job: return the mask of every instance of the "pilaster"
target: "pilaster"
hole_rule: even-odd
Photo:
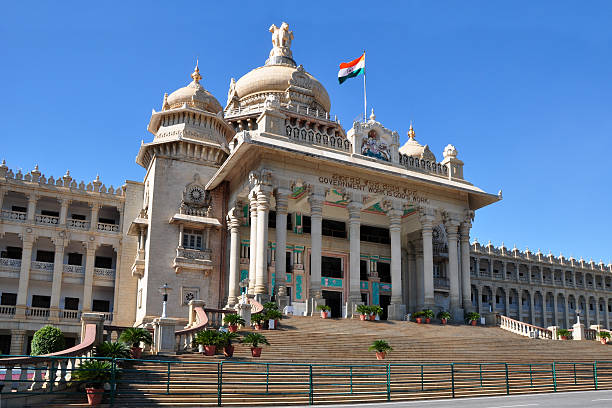
[[[255,295],[260,295],[259,298],[265,300],[269,295],[268,282],[267,257],[268,235],[268,218],[269,212],[271,191],[265,185],[260,185],[257,190],[257,241],[256,274]]]
[[[471,292],[470,258],[470,253],[469,232],[471,228],[471,223],[468,221],[464,221],[460,226],[460,231],[461,235],[460,240],[461,249],[462,271],[461,275],[462,297],[463,295],[462,305],[465,312],[469,312],[472,311]]]
[[[250,238],[249,245],[250,249],[249,264],[249,279],[248,294],[254,294],[254,290],[256,283],[256,270],[257,248],[257,194],[253,190],[249,196],[250,203],[249,207],[250,213]]]
[[[429,309],[433,309],[435,305],[433,278],[433,245],[432,241],[433,223],[434,219],[433,212],[429,209],[422,209],[419,214],[419,218],[422,228],[423,254],[423,277],[424,299],[424,308]]]
[[[388,308],[388,320],[401,320],[406,312],[406,306],[403,302],[402,295],[402,286],[401,232],[401,218],[403,211],[396,209],[392,209],[388,212],[389,222],[389,226],[391,245],[391,276],[392,288],[391,303]]]
[[[92,307],[92,299],[93,281],[95,258],[95,254],[98,244],[96,241],[90,241],[85,243],[86,249],[86,259],[85,272],[83,292],[83,301],[82,312],[90,312]]]
[[[287,219],[288,201],[290,190],[283,188],[277,188],[275,192],[276,210],[276,260],[275,265],[276,287],[277,301],[281,310],[290,303],[287,295],[286,284],[286,253],[287,231]]]
[[[308,304],[308,313],[313,316],[316,312],[315,307],[319,304],[325,304],[322,297],[321,286],[322,230],[322,213],[325,196],[319,192],[313,192],[308,198],[310,206],[311,218],[311,249],[310,272],[310,279],[309,298],[311,299]]]
[[[349,261],[349,294],[348,299],[351,304],[357,304],[361,303],[360,284],[360,222],[361,210],[363,206],[361,202],[359,202],[358,197],[353,197],[351,202],[347,206],[349,217],[349,246],[350,250]],[[351,306],[351,310],[355,307]]]
[[[458,252],[457,248],[458,242],[458,232],[459,222],[453,218],[449,217],[446,217],[445,224],[448,246],[448,259],[449,272],[448,270],[450,289],[449,293],[450,297],[450,312],[452,313],[455,320],[460,320],[463,316],[463,311],[461,308],[461,303],[459,297],[459,274]]]
[[[229,276],[228,301],[227,308],[233,308],[237,302],[239,293],[239,276],[240,272],[239,268],[240,260],[240,221],[239,217],[240,209],[234,207],[229,210],[227,217],[227,223],[230,234],[230,253]]]

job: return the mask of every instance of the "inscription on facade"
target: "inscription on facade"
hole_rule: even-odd
[[[397,185],[384,183],[359,177],[347,176],[336,174],[329,176],[319,176],[318,181],[323,184],[329,185],[338,188],[344,188],[351,189],[373,194],[380,194],[391,197],[410,201],[416,203],[428,203],[429,199],[421,195],[419,195],[417,191]]]

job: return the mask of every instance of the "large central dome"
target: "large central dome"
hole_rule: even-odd
[[[297,66],[293,58],[290,46],[293,39],[293,32],[289,30],[287,23],[283,23],[280,28],[272,25],[269,30],[272,34],[273,47],[269,57],[264,66],[252,70],[237,81],[231,80],[227,104],[225,109],[226,113],[236,110],[247,110],[257,105],[262,104],[269,95],[276,95],[282,103],[305,107],[325,112],[329,112],[331,105],[328,93],[319,81],[305,70],[301,65]]]

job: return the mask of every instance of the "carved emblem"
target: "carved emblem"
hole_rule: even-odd
[[[195,174],[193,182],[187,185],[183,193],[183,197],[181,203],[180,212],[184,214],[202,216],[207,216],[211,208],[211,203],[212,199],[209,191],[206,190],[200,181],[199,175]]]
[[[381,141],[376,131],[372,129],[368,134],[367,138],[364,138],[361,148],[361,153],[366,156],[372,157],[386,161],[390,161],[390,153],[387,144]]]

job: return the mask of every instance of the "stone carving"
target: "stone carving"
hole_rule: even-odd
[[[264,105],[266,109],[280,109],[281,105],[278,96],[274,94],[269,94],[266,98]]]
[[[182,290],[182,300],[184,305],[188,305],[190,300],[199,299],[199,293],[200,289],[196,287],[183,287]]]
[[[183,214],[201,216],[208,216],[211,209],[211,204],[212,198],[209,191],[205,189],[199,178],[199,174],[195,174],[193,182],[187,185],[184,191],[180,207],[180,213]]]
[[[368,134],[367,138],[364,138],[361,147],[361,154],[383,160],[390,161],[390,153],[387,144],[381,141],[376,131],[372,129]]]
[[[285,22],[283,22],[280,28],[273,24],[270,26],[269,30],[272,34],[272,38],[273,48],[270,53],[270,57],[285,57],[292,58],[292,53],[290,49],[292,40],[294,39],[293,32],[289,30],[289,25]]]

